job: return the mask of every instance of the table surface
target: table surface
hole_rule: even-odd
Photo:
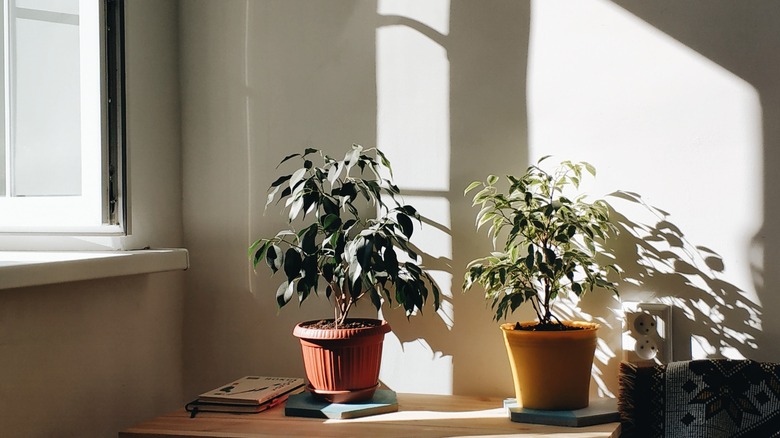
[[[575,438],[620,437],[620,427],[618,423],[613,423],[577,428],[527,424],[510,421],[501,399],[481,397],[409,394],[398,394],[399,411],[366,417],[346,420],[329,420],[284,416],[284,404],[257,414],[241,414],[199,413],[194,419],[183,409],[144,422],[119,433],[119,438],[186,437],[231,437],[236,438],[274,436],[340,437],[360,436],[373,438],[384,437],[521,436],[544,436],[548,438]]]

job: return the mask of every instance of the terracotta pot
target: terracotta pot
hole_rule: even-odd
[[[501,325],[513,375],[516,396],[523,407],[547,410],[571,410],[587,407],[589,403],[589,387],[599,325],[594,323],[562,321],[566,325],[579,327],[583,330],[543,331],[513,330],[515,323],[509,323]],[[534,322],[525,322],[523,326],[537,324]]]
[[[292,334],[300,339],[305,370],[308,383],[307,388],[317,399],[340,403],[358,402],[371,399],[378,385],[384,335],[391,330],[387,322],[374,319],[364,319],[359,321],[371,322],[373,326],[362,328],[327,329],[308,328],[307,325],[317,321],[309,321],[297,324]]]

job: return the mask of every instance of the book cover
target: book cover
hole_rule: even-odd
[[[215,403],[203,402],[196,400],[185,405],[185,410],[191,413],[193,417],[200,412],[237,413],[235,414],[258,413],[279,405],[283,403],[288,398],[287,394],[274,399],[272,399],[265,403],[257,405],[245,404]]]
[[[620,421],[619,414],[617,408],[617,403],[615,399],[602,399],[598,400],[591,400],[589,406],[583,409],[554,411],[531,409],[519,407],[509,407],[510,417],[511,421],[525,423],[577,427],[608,423]]]
[[[283,395],[292,393],[303,389],[304,379],[300,378],[282,377],[245,376],[228,384],[201,394],[196,401],[201,403],[243,405],[257,406]]]
[[[397,395],[393,390],[379,389],[375,393],[371,400],[359,403],[330,403],[314,399],[310,393],[306,392],[290,396],[285,405],[285,416],[333,419],[347,419],[398,411]]]

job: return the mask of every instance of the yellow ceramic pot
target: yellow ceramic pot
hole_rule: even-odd
[[[580,409],[588,406],[591,371],[597,340],[597,332],[599,325],[594,323],[563,321],[565,325],[582,328],[578,330],[546,331],[514,330],[515,323],[507,323],[501,325],[513,375],[516,396],[523,406],[531,409],[559,410]],[[522,326],[534,325],[536,322],[525,322]]]

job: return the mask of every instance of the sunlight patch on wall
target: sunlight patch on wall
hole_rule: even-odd
[[[451,225],[450,202],[442,197],[422,196],[404,196],[404,202],[417,207],[423,219],[422,224],[415,223],[415,233],[413,240],[423,256],[424,267],[428,270],[441,289],[442,297],[442,304],[438,314],[445,324],[447,329],[451,329],[454,324],[455,315],[451,304],[453,283],[452,275],[449,271],[452,257],[452,238],[450,234]]]
[[[424,218],[421,228],[416,225],[412,241],[423,255],[423,262],[441,288],[443,302],[437,316],[427,319],[428,309],[422,310],[425,315],[415,317],[415,324],[443,325],[450,330],[455,322],[451,300],[452,280],[449,267],[452,256],[450,205],[446,197],[450,179],[450,130],[449,117],[450,73],[446,49],[435,40],[449,33],[449,0],[419,1],[380,1],[377,6],[381,22],[389,23],[376,28],[377,113],[377,146],[384,151],[393,164],[394,180],[404,194],[403,201],[415,207]],[[404,342],[391,332],[385,338],[381,379],[388,387],[400,392],[451,394],[453,372],[452,357],[433,350],[424,338]]]
[[[449,121],[449,63],[445,49],[412,27],[404,25],[392,25],[378,28],[377,33],[377,146],[387,153],[393,163],[404,163],[393,168],[395,180],[400,182],[402,190],[430,190],[445,191],[449,189],[450,128]],[[420,28],[441,27],[440,19],[448,22],[449,2],[409,3],[409,18],[442,17],[438,19],[419,23]],[[393,2],[395,14],[401,15],[401,4]],[[380,2],[380,7],[390,2]]]
[[[655,225],[668,220],[675,228],[647,229],[670,238],[654,249],[656,255],[667,255],[648,262],[657,278],[643,277],[644,287],[655,286],[656,297],[680,295],[683,299],[704,300],[708,309],[716,309],[715,320],[706,323],[680,320],[677,329],[700,335],[691,346],[691,356],[715,354],[737,356],[735,351],[749,347],[727,332],[729,324],[745,325],[739,308],[761,309],[748,260],[752,238],[760,228],[763,217],[762,110],[756,88],[697,52],[611,2],[604,0],[565,1],[535,0],[532,4],[528,81],[530,162],[550,153],[565,159],[590,161],[599,170],[593,191],[601,196],[619,189],[640,193],[643,199],[666,214],[656,217],[644,210],[644,216],[628,218]],[[713,342],[712,328],[729,344]],[[621,290],[622,297],[631,297],[631,290]],[[722,303],[737,304],[725,309]]]
[[[450,0],[427,0],[423,3],[418,0],[378,0],[378,14],[382,16],[398,16],[407,18],[425,25],[444,35],[449,34],[449,21]]]
[[[452,378],[453,374],[452,357],[433,350],[429,344],[423,339],[402,343],[391,330],[385,337],[381,367],[380,380],[390,388],[397,392],[410,393],[437,394],[452,394]]]
[[[529,62],[529,129],[532,160],[551,153],[573,159],[583,159],[593,162],[599,170],[598,185],[607,192],[618,188],[638,192],[658,206],[672,213],[678,225],[685,225],[686,234],[693,242],[718,242],[720,255],[743,258],[747,241],[759,227],[762,216],[761,109],[755,90],[748,83],[608,1],[588,0],[573,4],[557,1],[534,1]],[[750,284],[750,273],[733,265],[726,267],[746,285]],[[723,215],[723,199],[729,199],[729,215]]]

